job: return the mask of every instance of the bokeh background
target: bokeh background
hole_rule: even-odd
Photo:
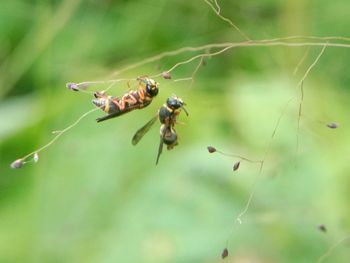
[[[241,36],[226,23],[218,18],[204,1],[137,0],[133,1],[84,0],[43,1],[1,0],[0,14],[0,262],[221,262],[221,252],[227,246],[230,254],[226,262],[315,262],[334,244],[350,232],[350,162],[349,85],[350,49],[328,47],[304,83],[305,93],[299,133],[297,129],[300,89],[295,88],[306,70],[320,52],[321,47],[311,49],[295,75],[293,71],[308,48],[274,47],[252,47],[238,48],[205,60],[206,64],[199,69],[191,88],[190,81],[178,82],[158,78],[161,87],[160,94],[149,107],[100,124],[94,122],[103,112],[95,112],[87,117],[41,154],[39,163],[25,165],[22,169],[12,170],[8,164],[53,139],[52,131],[61,129],[71,124],[82,114],[92,108],[91,95],[72,92],[65,88],[65,83],[93,80],[108,80],[114,71],[167,50],[227,41],[242,41]],[[229,1],[220,1],[223,16],[231,18],[251,39],[263,39],[293,35],[334,36],[349,36],[349,19],[350,2],[346,0],[297,1],[293,0]],[[130,142],[134,132],[150,119],[167,97],[174,93],[187,102],[190,116],[181,115],[177,129],[181,143],[172,151],[164,151],[157,167],[155,163],[159,140],[157,124],[135,148]],[[171,57],[125,72],[117,77],[126,78],[156,74],[197,53],[193,52]],[[264,169],[259,175],[259,164],[242,162],[238,171],[232,172],[232,166],[238,159],[207,152],[207,145],[252,159],[262,159],[268,148]],[[337,246],[324,262],[349,262],[350,240]],[[173,79],[190,77],[197,65],[197,61],[172,71]],[[240,225],[230,234],[237,215],[243,210],[255,183],[257,182],[252,202]],[[109,91],[117,96],[127,90],[127,82],[120,82]],[[286,109],[274,139],[270,139],[282,109]],[[339,129],[328,129],[326,123],[337,122]],[[319,224],[326,225],[327,234],[317,230]],[[106,84],[91,88],[102,91]]]

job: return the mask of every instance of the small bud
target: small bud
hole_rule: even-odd
[[[235,163],[233,167],[233,171],[235,171],[239,169],[240,165],[240,161],[239,161]]]
[[[321,224],[317,226],[319,227],[318,228],[321,232],[326,233],[327,231],[327,229],[325,225]]]
[[[223,250],[221,255],[222,259],[225,259],[229,254],[228,249],[227,248],[223,248],[225,249]]]
[[[38,153],[35,153],[33,157],[33,160],[36,164],[39,160],[39,156]]]
[[[326,125],[328,126],[326,127],[333,129],[339,128],[337,127],[339,126],[335,123],[330,123]]]
[[[212,147],[213,146],[208,146],[207,148],[209,153],[213,153],[216,152],[216,148]]]
[[[18,169],[22,167],[24,163],[23,159],[19,159],[15,160],[15,161],[11,163],[10,167],[13,169]]]
[[[79,91],[79,88],[77,84],[75,83],[67,83],[66,86],[68,89],[75,91]]]
[[[163,73],[161,74],[164,79],[171,79],[172,78],[170,72],[164,71],[165,72],[161,72]]]
[[[207,64],[205,59],[202,59],[201,64],[202,66],[206,66],[206,64]]]

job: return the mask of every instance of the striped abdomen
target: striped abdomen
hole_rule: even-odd
[[[104,111],[109,114],[113,114],[127,112],[137,108],[142,108],[150,104],[151,98],[145,95],[145,91],[141,88],[136,91],[131,91],[125,94],[122,98],[107,96],[102,93],[95,92],[95,99],[91,102],[95,105],[100,108]]]

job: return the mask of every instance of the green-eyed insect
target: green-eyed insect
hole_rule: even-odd
[[[174,95],[167,99],[166,103],[162,106],[154,117],[136,132],[132,139],[132,144],[135,146],[150,129],[158,118],[161,124],[160,131],[160,143],[156,160],[156,164],[158,164],[159,158],[162,152],[163,148],[163,144],[167,144],[167,149],[170,150],[178,144],[178,137],[175,129],[176,119],[182,108],[187,115],[189,114],[184,107],[185,103],[181,99]]]

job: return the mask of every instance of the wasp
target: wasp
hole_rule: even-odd
[[[135,146],[150,129],[158,118],[161,124],[160,131],[160,143],[156,160],[156,164],[158,164],[159,158],[162,152],[163,148],[163,144],[167,144],[167,149],[170,150],[178,144],[178,137],[175,128],[176,121],[177,117],[180,113],[182,108],[188,117],[188,113],[184,106],[185,104],[181,99],[174,95],[167,99],[166,103],[160,108],[155,116],[136,132],[132,139],[132,144]]]
[[[131,90],[122,96],[121,98],[117,97],[108,96],[103,92],[94,92],[95,99],[91,102],[108,114],[104,116],[97,119],[97,122],[105,121],[105,120],[116,117],[131,111],[135,109],[140,109],[145,107],[149,105],[152,101],[154,97],[158,94],[159,88],[158,83],[152,79],[145,77],[140,77],[136,79],[139,81],[139,88],[136,90]]]

